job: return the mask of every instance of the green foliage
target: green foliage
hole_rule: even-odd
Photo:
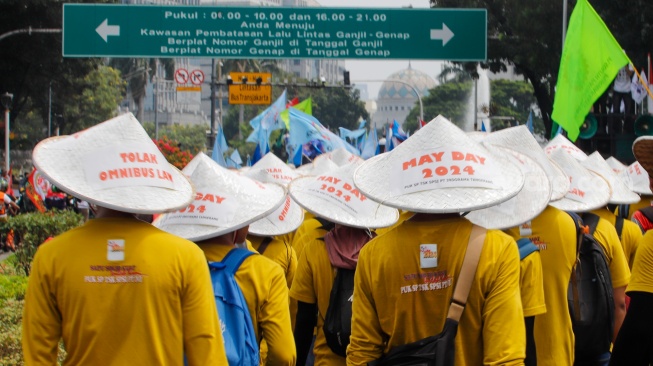
[[[462,128],[465,123],[465,115],[470,94],[472,90],[472,83],[468,81],[466,82],[449,82],[438,86],[430,90],[428,96],[423,98],[424,120],[428,122],[439,115],[442,115],[457,125]],[[402,128],[406,131],[414,132],[417,128],[417,121],[420,111],[418,105],[411,110]]]
[[[19,271],[26,275],[29,275],[33,257],[39,245],[47,239],[58,235],[64,232],[81,225],[83,222],[83,217],[75,212],[68,210],[61,211],[56,210],[43,213],[38,212],[21,214],[16,216],[10,217],[8,222],[3,224],[0,228],[0,232],[6,233],[10,230],[14,230],[14,239],[17,244],[17,248],[15,253]]]
[[[176,142],[171,140],[164,136],[164,137],[160,139],[155,141],[155,143],[168,162],[173,165],[178,169],[181,170],[193,159],[193,155],[186,150],[181,150],[179,146],[180,144]]]
[[[70,101],[64,115],[65,129],[62,133],[66,134],[76,132],[87,128],[109,119],[115,115],[116,107],[120,102],[124,93],[126,85],[117,70],[107,66],[100,66],[96,69],[91,71],[82,78],[76,81],[81,92],[74,95],[70,96]]]
[[[211,128],[207,125],[167,125],[165,126],[160,126],[158,133],[159,139],[166,138],[169,140],[174,141],[178,144],[181,144],[181,150],[189,151],[193,156],[200,152],[206,152],[207,148],[207,132]],[[142,125],[151,138],[155,140],[155,127],[153,122],[146,122]]]

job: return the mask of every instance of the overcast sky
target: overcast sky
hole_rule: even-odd
[[[346,68],[350,71],[350,75],[352,83],[362,80],[383,80],[395,72],[399,71],[408,67],[409,60],[394,60],[390,61],[378,60],[358,60],[352,59],[346,61]],[[429,8],[429,0],[316,0],[325,7],[354,7],[361,8],[365,7],[382,8],[399,8],[411,5],[415,8]],[[441,62],[437,61],[411,61],[411,66],[425,73],[434,78],[439,74]],[[368,86],[369,95],[371,99],[376,99],[381,82],[365,82]]]

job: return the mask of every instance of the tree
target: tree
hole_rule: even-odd
[[[73,97],[83,92],[80,88],[88,85],[82,80],[91,72],[103,64],[103,60],[98,58],[63,58],[61,52],[62,46],[60,33],[47,34],[39,33],[29,34],[25,33],[7,37],[1,41],[0,54],[0,69],[6,71],[0,81],[0,90],[14,93],[14,99],[11,111],[11,120],[19,122],[23,113],[32,112],[29,119],[40,118],[41,124],[47,131],[48,115],[51,105],[52,115],[59,114],[66,116],[70,105],[78,102]],[[62,27],[62,3],[45,0],[5,0],[0,3],[0,34],[30,27],[34,29],[57,29]],[[93,3],[119,2],[116,0],[112,1],[100,0]],[[64,117],[64,131],[70,119]],[[52,89],[52,98],[49,97]]]
[[[531,83],[546,129],[546,136],[550,136],[552,124],[551,116],[562,47],[562,7],[560,2],[553,1],[521,0],[430,0],[431,7],[456,8],[486,8],[488,13],[488,61],[482,65],[494,72],[505,70],[507,64],[514,65],[517,72],[523,74]],[[592,5],[638,68],[645,65],[646,55],[653,40],[653,29],[648,21],[653,15],[653,2],[645,0],[634,0],[626,2],[617,2],[610,0],[592,0]],[[573,10],[576,1],[570,0],[568,6],[568,17]]]
[[[209,125],[168,125],[164,126],[160,126],[158,133],[159,135],[159,139],[166,138],[171,141],[173,141],[177,144],[181,144],[181,149],[195,155],[199,152],[203,152],[206,151],[207,130],[209,129]],[[153,122],[144,122],[143,127],[151,138],[155,140],[155,126]]]
[[[175,66],[174,59],[140,58],[111,58],[108,64],[120,70],[123,78],[127,81],[128,89],[136,107],[136,118],[140,121],[144,121],[144,102],[146,95],[147,84],[153,82],[155,77],[160,77],[166,80],[172,80]],[[165,75],[156,75],[159,68],[160,63]]]
[[[473,90],[471,81],[465,82],[448,82],[429,90],[429,95],[423,98],[424,120],[428,122],[439,115],[442,115],[458,126],[463,128],[467,122],[466,117],[471,91]],[[408,115],[403,126],[404,130],[412,132],[417,129],[417,119],[420,113],[419,106],[415,106]]]

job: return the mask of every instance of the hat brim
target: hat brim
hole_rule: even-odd
[[[265,217],[250,224],[249,229],[249,233],[259,236],[275,236],[289,233],[297,229],[302,223],[304,219],[304,210],[288,195],[282,204],[274,211]]]
[[[635,158],[639,163],[646,171],[650,177],[653,173],[653,136],[641,136],[636,139],[633,144],[632,149]]]
[[[398,195],[393,193],[394,189],[391,177],[393,165],[389,158],[391,154],[396,154],[396,149],[391,152],[381,154],[367,160],[357,168],[354,174],[354,181],[357,187],[366,195],[372,199],[385,205],[412,212],[429,213],[450,213],[470,211],[490,207],[514,197],[523,187],[524,178],[519,169],[506,158],[493,154],[499,164],[501,172],[497,172],[497,177],[500,181],[497,189],[484,188],[463,187],[439,188]]]
[[[365,196],[355,188],[352,177],[355,164],[348,164],[324,175],[316,176],[309,176],[298,178],[292,181],[289,187],[289,191],[292,198],[309,213],[346,226],[361,228],[378,228],[387,227],[395,224],[399,217],[399,213],[396,209],[382,205]]]
[[[569,194],[557,201],[550,202],[550,205],[563,211],[580,212],[585,212],[601,208],[607,205],[609,201],[610,193],[611,189],[608,182],[600,175],[594,172],[587,170],[591,175],[590,182],[586,183],[594,188],[586,191],[583,201],[578,201],[570,198]]]
[[[65,192],[90,203],[114,210],[138,214],[151,214],[169,212],[181,209],[191,203],[194,195],[194,188],[190,181],[176,168],[168,163],[169,170],[175,189],[151,186],[137,186],[106,188],[101,190],[94,188],[88,183],[84,169],[84,159],[88,156],[88,152],[111,146],[116,141],[100,139],[80,139],[76,141],[74,149],[69,148],[70,145],[58,143],[72,136],[56,136],[41,141],[33,150],[33,164],[50,182]],[[128,136],[124,136],[126,144],[130,142]]]
[[[537,162],[525,155],[513,150],[497,146],[496,149],[501,149],[515,156],[513,161],[522,171],[525,177],[524,187],[516,196],[506,201],[494,206],[485,209],[472,211],[468,214],[465,217],[475,224],[488,229],[504,229],[517,226],[538,216],[547,206],[550,200],[551,194],[551,185],[548,181],[547,173]]]

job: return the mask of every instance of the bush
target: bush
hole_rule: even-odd
[[[84,220],[83,216],[72,211],[68,210],[61,211],[56,210],[43,213],[38,212],[22,214],[12,217],[0,227],[0,231],[6,233],[13,229],[14,233],[14,240],[16,244],[16,266],[19,271],[28,276],[30,272],[31,263],[37,248],[41,244],[50,237],[53,237],[83,224]]]

